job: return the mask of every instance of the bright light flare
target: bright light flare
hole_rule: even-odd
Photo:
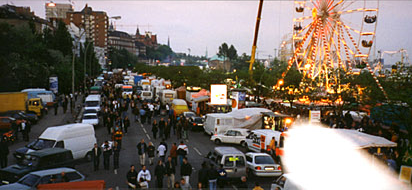
[[[361,190],[370,189],[405,189],[387,167],[375,160],[374,164],[372,161],[372,156],[362,151],[351,141],[340,136],[331,129],[323,128],[319,126],[305,125],[307,126],[296,126],[292,129],[288,131],[288,138],[285,139],[285,154],[282,160],[287,171],[289,179],[304,189],[325,190],[338,190],[357,189]]]

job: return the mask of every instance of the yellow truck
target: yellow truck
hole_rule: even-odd
[[[43,104],[41,98],[34,98],[28,99],[28,95],[27,92],[6,92],[4,93],[0,93],[0,112],[5,112],[15,110],[25,111],[34,113],[38,116],[42,116],[42,114],[44,110]]]

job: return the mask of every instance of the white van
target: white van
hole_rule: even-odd
[[[14,155],[18,159],[24,158],[24,155],[30,152],[47,148],[52,148],[56,147],[60,148],[64,148],[72,151],[73,157],[75,159],[79,159],[83,158],[90,159],[90,152],[94,146],[96,142],[95,132],[93,126],[89,124],[68,124],[60,126],[49,127],[40,135],[38,139],[27,145],[23,148],[17,149]]]
[[[102,109],[100,108],[101,102],[101,96],[97,94],[93,94],[95,95],[90,95],[86,97],[85,102],[85,109],[94,109],[98,111],[98,112]]]
[[[177,95],[176,91],[172,90],[168,90],[164,89],[160,92],[160,100],[162,105],[170,104],[168,105],[170,106],[173,100],[177,98]]]
[[[233,117],[223,113],[213,113],[211,114],[207,114],[206,116],[206,120],[204,126],[204,132],[210,135],[219,134],[225,133],[227,129],[233,128],[234,123],[234,119]]]
[[[141,95],[141,99],[142,101],[147,100],[151,100],[153,97],[152,92],[150,91],[142,91]]]
[[[279,143],[281,132],[272,130],[270,129],[258,129],[256,130],[252,130],[246,138],[246,145],[247,149],[256,152],[265,152],[269,150],[269,146],[273,136],[274,137],[275,137],[276,142]]]

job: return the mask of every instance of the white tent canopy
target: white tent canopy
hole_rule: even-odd
[[[357,131],[358,130],[338,129],[331,129],[329,130],[333,130],[339,135],[346,139],[351,140],[358,148],[362,148],[383,147],[395,147],[398,145],[397,144],[386,139],[382,137],[378,136],[371,135]]]

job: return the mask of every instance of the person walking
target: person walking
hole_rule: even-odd
[[[147,170],[145,165],[142,165],[142,169],[138,174],[137,178],[139,179],[139,182],[147,182],[147,185],[151,180],[151,175],[149,170]],[[148,185],[147,188],[149,188]]]
[[[112,149],[113,151],[113,162],[114,168],[115,170],[119,168],[119,161],[120,151],[121,149],[118,143],[119,142],[114,142],[114,145]]]
[[[59,107],[57,99],[56,100],[53,105],[54,109],[54,114],[57,115],[58,111],[58,107]]]
[[[270,142],[269,147],[270,153],[273,158],[276,158],[276,142],[275,137],[272,137],[271,141]]]
[[[189,123],[187,118],[185,117],[183,117],[183,122],[182,120],[183,124],[183,137],[184,139],[188,139],[188,135]]]
[[[131,189],[136,189],[137,185],[137,172],[135,171],[135,167],[136,166],[132,165],[131,164],[130,169],[127,173],[127,177],[126,175],[127,180],[126,183],[128,184],[128,188]]]
[[[164,144],[160,144],[158,147],[157,151],[158,155],[159,156],[161,161],[164,162],[165,158],[165,155],[167,150]]]
[[[21,129],[22,136],[24,141],[28,142],[29,140],[29,133],[28,135],[29,131],[29,128],[25,120],[23,120],[20,125],[22,126],[20,127]]]
[[[225,169],[223,168],[223,164],[220,164],[220,166],[218,172],[219,176],[217,182],[217,184],[220,189],[224,189],[225,186],[227,181],[227,173]]]
[[[156,185],[157,183],[156,187],[160,189],[164,188],[163,187],[163,179],[165,175],[166,172],[162,160],[159,160],[158,163],[155,168],[155,171]]]
[[[188,155],[188,147],[182,142],[184,141],[181,141],[179,146],[177,148],[177,153],[179,161],[179,165],[182,165],[183,161],[183,158],[187,156],[185,155]]]
[[[173,143],[170,151],[170,156],[174,165],[177,166],[177,147],[176,143]]]
[[[141,142],[138,143],[137,146],[140,162],[141,165],[145,165],[145,157],[147,150],[147,146],[145,142],[144,143],[144,139],[141,139]]]
[[[189,182],[190,176],[192,173],[192,167],[190,163],[188,163],[188,161],[186,157],[184,157],[183,160],[183,164],[182,164],[180,169],[180,173],[182,177],[183,178],[184,178],[187,183],[191,183]]]
[[[0,146],[0,167],[3,168],[7,167],[8,163],[9,148],[8,147],[7,137],[5,136],[1,139]]]
[[[214,166],[212,165],[208,171],[207,173],[210,190],[216,190],[217,188],[217,180],[219,176],[218,172]]]
[[[99,165],[101,152],[100,146],[99,148],[96,142],[94,145],[94,147],[91,151],[91,157],[93,161],[94,167],[94,171],[97,171],[99,169]]]
[[[206,162],[203,162],[201,166],[203,167],[199,170],[198,177],[198,183],[201,183],[203,188],[207,188],[208,186],[208,166]]]
[[[154,108],[153,104],[149,103],[148,102],[147,108],[148,106],[148,111],[149,111],[148,115],[147,119],[148,117],[148,124],[152,123],[151,122],[151,120],[153,116]]]
[[[165,127],[166,125],[165,130],[165,135],[164,133],[165,139],[166,139],[170,138],[170,134],[172,126],[171,120],[169,118],[167,122],[165,122]]]
[[[156,149],[152,142],[149,142],[149,144],[147,148],[147,151],[149,159],[149,164],[152,165],[154,164],[154,160],[155,154]]]
[[[181,139],[181,134],[182,136],[181,130],[182,132],[183,124],[182,119],[180,118],[177,123],[176,126],[176,133],[177,139]]]
[[[192,188],[189,182],[187,182],[185,178],[181,178],[180,187],[181,190],[192,190]]]
[[[142,107],[139,111],[141,124],[143,125],[146,121],[146,112],[144,108]]]
[[[106,126],[108,134],[109,136],[111,133],[111,131],[113,127],[113,122],[111,118],[112,117],[107,117],[107,121]]]
[[[166,127],[166,122],[165,124],[164,118],[161,118],[158,125],[159,131],[159,138],[165,138],[164,132]]]
[[[175,180],[175,172],[176,174],[175,166],[177,166],[173,163],[172,158],[173,157],[169,156],[166,163],[165,164],[165,173],[167,177],[167,188],[169,189],[173,187],[173,184]]]
[[[113,141],[117,142],[120,148],[121,148],[122,144],[123,133],[120,128],[116,128],[116,132],[114,132],[113,137]]]
[[[110,162],[110,156],[112,155],[112,151],[111,147],[108,143],[108,141],[105,141],[103,147],[103,152],[104,164],[104,168],[105,170],[109,170]]]
[[[152,129],[153,137],[155,140],[157,135],[158,129],[158,125],[156,120],[154,120],[152,125]]]
[[[129,116],[125,116],[125,118],[123,122],[124,128],[125,133],[127,134],[128,133],[128,129],[130,126],[130,121],[128,117]]]

